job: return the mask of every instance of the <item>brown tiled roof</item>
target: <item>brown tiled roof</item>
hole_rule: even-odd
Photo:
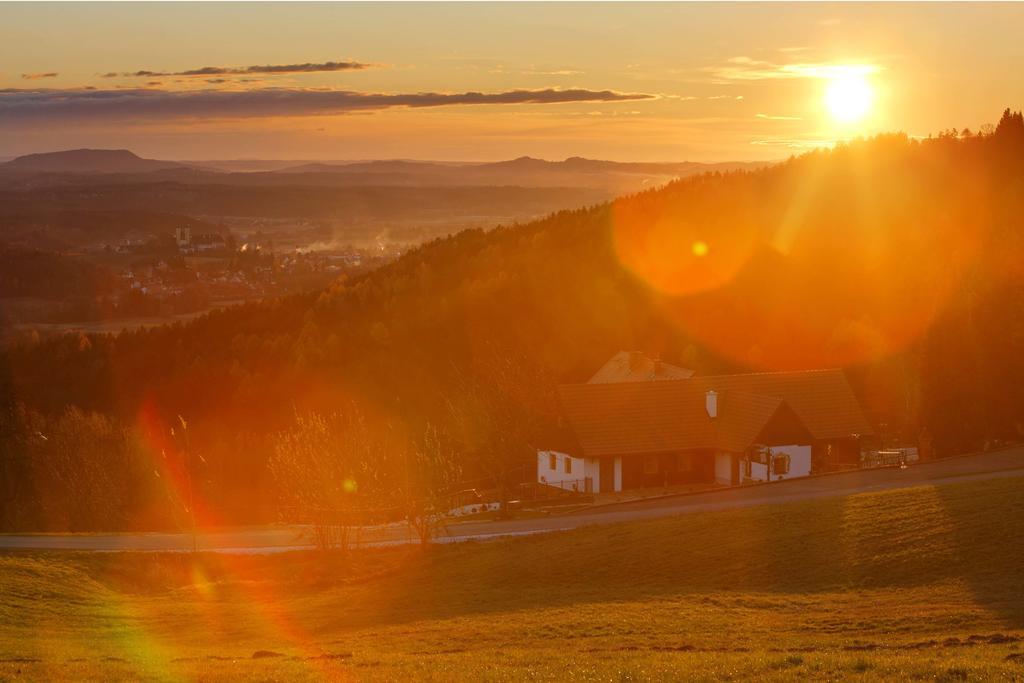
[[[696,411],[697,417],[711,424],[715,438],[709,447],[732,452],[741,452],[753,444],[769,422],[777,413],[790,410],[781,398],[731,390],[718,392],[718,417],[714,420],[708,418],[703,398],[705,394],[701,392],[701,399]]]
[[[796,418],[814,439],[831,439],[872,432],[843,373],[837,369],[819,371],[766,373],[701,377],[653,382],[564,385],[559,390],[563,410],[585,454],[591,457],[616,454],[645,453],[711,448],[739,452],[754,443],[765,427],[773,418],[784,413]],[[718,417],[713,420],[706,414],[705,399],[708,390],[718,391]]]
[[[589,383],[607,383],[644,381],[674,379],[685,379],[690,377],[695,373],[688,369],[653,359],[640,352],[620,351],[613,356],[589,379]]]

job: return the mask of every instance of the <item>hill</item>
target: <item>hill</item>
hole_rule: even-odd
[[[161,170],[183,168],[184,164],[142,158],[128,150],[79,149],[55,152],[32,154],[19,157],[0,165],[0,170],[63,173],[142,173]]]
[[[495,163],[460,163],[402,160],[290,163],[269,161],[209,162],[173,162],[144,159],[127,150],[100,150],[82,149],[22,156],[0,164],[0,185],[12,188],[58,187],[76,184],[88,186],[114,182],[127,185],[172,182],[195,185],[279,187],[308,186],[363,187],[396,186],[427,187],[496,187],[551,188],[601,190],[604,198],[664,184],[674,179],[709,172],[758,169],[768,164],[736,162],[716,163],[626,163],[585,159],[576,157],[557,162],[526,157]]]
[[[476,216],[482,221],[496,216],[543,215],[558,207],[583,205],[601,200],[606,194],[583,188],[461,187],[430,188],[373,186],[332,188],[296,182],[273,187],[249,187],[222,182],[183,182],[183,178],[165,179],[160,170],[150,182],[125,181],[104,175],[105,182],[79,183],[57,188],[47,186],[8,191],[0,187],[0,199],[5,200],[0,215],[42,213],[55,210],[89,212],[157,212],[200,217],[309,218],[330,219],[350,226],[371,221],[384,223],[418,219],[422,223],[437,223]]]
[[[366,173],[409,173],[413,172],[426,173],[439,173],[448,166],[436,162],[404,160],[376,160],[361,162],[314,162],[282,168],[273,172],[280,173],[343,173],[347,174]]]
[[[58,200],[47,202],[41,198],[28,200],[0,192],[0,243],[31,243],[34,248],[58,250],[105,241],[114,242],[132,233],[139,235],[172,235],[176,227],[187,226],[197,233],[217,231],[218,225],[183,215],[123,207],[103,209],[77,208],[69,203],[65,204]],[[115,206],[112,201],[107,206]]]
[[[416,432],[427,422],[443,427],[466,463],[467,476],[492,455],[512,469],[530,462],[531,448],[558,442],[558,413],[550,387],[559,382],[582,381],[618,350],[643,349],[704,374],[762,369],[845,368],[875,424],[894,443],[931,440],[938,454],[962,453],[1023,436],[1019,406],[1024,405],[1024,191],[1024,118],[1008,111],[993,132],[982,135],[945,134],[923,142],[895,134],[805,155],[759,171],[701,175],[605,204],[488,232],[468,231],[424,245],[387,266],[319,293],[223,310],[184,325],[108,338],[68,338],[15,345],[0,356],[0,389],[8,427],[4,447],[18,453],[39,447],[31,435],[63,424],[60,416],[72,406],[109,416],[127,434],[168,430],[180,414],[190,422],[190,437],[205,459],[204,494],[227,520],[268,519],[276,513],[275,482],[266,466],[277,432],[287,428],[298,412],[335,412],[357,406],[376,421]],[[9,526],[86,522],[88,515],[64,508],[57,495],[46,513],[12,485],[6,512]],[[102,511],[107,526],[135,528],[169,523],[163,509],[117,493],[118,509]],[[126,437],[121,472],[143,471],[160,448]],[[52,477],[11,459],[0,482]],[[505,424],[489,421],[499,411]]]
[[[336,184],[388,184],[434,186],[499,186],[510,185],[528,187],[575,187],[598,188],[622,194],[660,185],[673,180],[709,172],[723,172],[763,168],[768,164],[733,162],[708,164],[692,162],[674,163],[625,163],[572,157],[561,162],[525,157],[501,162],[450,164],[401,160],[343,163],[311,163],[278,170],[268,174],[260,174],[263,183],[282,175],[300,175],[308,182],[328,182]],[[245,178],[251,182],[256,178]]]
[[[1024,533],[1023,480],[1013,479],[919,488],[606,526],[492,542],[441,546],[424,553],[402,548],[357,550],[345,557],[308,553],[257,556],[18,553],[0,557],[0,676],[77,679],[138,679],[156,674],[178,678],[320,680],[324,678],[466,680],[764,680],[827,679],[1012,680],[1021,674],[1024,631],[1024,546],[1010,541]]]

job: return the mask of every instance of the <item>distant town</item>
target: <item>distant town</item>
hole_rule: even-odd
[[[14,335],[31,331],[61,332],[80,327],[87,331],[115,331],[127,327],[194,315],[208,310],[272,296],[286,295],[323,288],[339,277],[364,272],[399,256],[406,245],[390,243],[359,247],[352,245],[305,245],[275,243],[274,234],[258,230],[237,234],[228,229],[200,232],[184,225],[164,234],[130,233],[118,240],[103,240],[81,245],[79,249],[38,255],[89,265],[89,285],[71,296],[52,298],[35,296],[9,297],[0,308]]]

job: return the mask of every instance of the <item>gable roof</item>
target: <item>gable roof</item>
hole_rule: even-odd
[[[738,452],[754,444],[774,420],[788,420],[798,425],[813,439],[847,438],[853,434],[868,434],[872,431],[843,373],[838,370],[714,376],[667,381],[564,385],[558,389],[563,410],[585,454],[590,457],[712,448]],[[705,409],[706,393],[709,389],[718,392],[718,417],[711,419]]]
[[[651,358],[642,352],[630,351],[620,351],[613,356],[589,379],[587,383],[605,383],[632,382],[671,379],[686,379],[693,375],[694,371]]]

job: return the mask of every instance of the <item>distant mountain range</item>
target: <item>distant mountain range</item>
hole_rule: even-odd
[[[279,169],[275,172],[286,173],[429,173],[471,174],[568,172],[579,173],[628,173],[648,175],[692,175],[694,171],[701,172],[711,170],[732,170],[738,168],[754,168],[767,165],[763,163],[732,162],[716,163],[681,162],[659,163],[617,162],[573,157],[560,161],[551,161],[524,156],[511,160],[498,162],[449,164],[434,162],[405,160],[354,162],[316,162]]]
[[[56,152],[32,154],[18,157],[0,165],[0,169],[18,171],[62,173],[142,173],[170,169],[183,168],[187,165],[177,162],[144,159],[128,150],[77,149]]]
[[[209,180],[219,183],[245,185],[432,186],[484,186],[583,187],[615,192],[626,192],[662,184],[673,179],[711,171],[743,170],[764,167],[765,163],[734,162],[714,163],[628,163],[572,157],[563,161],[549,161],[526,156],[502,162],[449,162],[402,160],[336,161],[299,162],[260,160],[175,162],[142,158],[128,150],[81,149],[21,156],[0,165],[0,174],[22,178],[44,174],[101,175],[106,174],[153,174],[150,179],[194,183]]]

